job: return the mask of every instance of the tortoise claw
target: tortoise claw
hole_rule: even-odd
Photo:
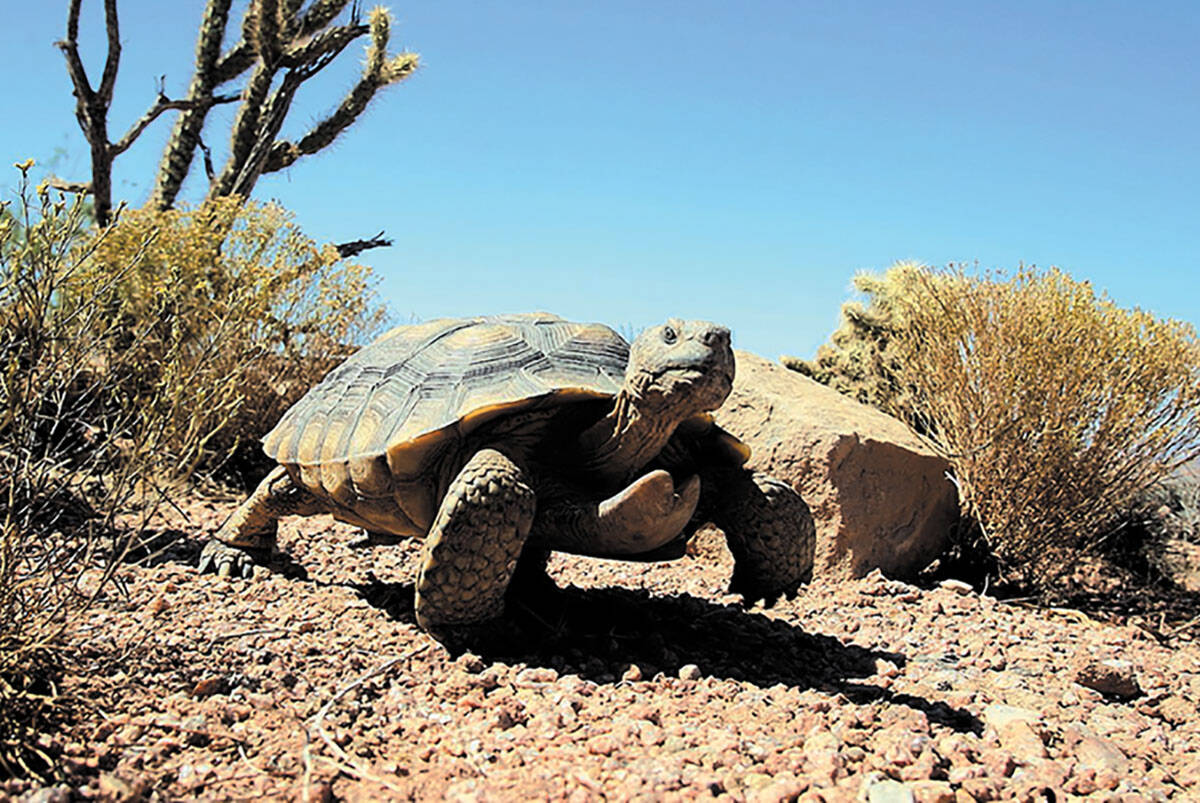
[[[214,539],[208,542],[202,550],[198,564],[198,573],[202,574],[212,570],[218,577],[225,578],[239,577],[250,580],[254,572],[256,557],[250,550],[229,545]]]

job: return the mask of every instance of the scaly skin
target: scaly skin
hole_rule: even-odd
[[[793,595],[800,585],[811,580],[815,546],[815,527],[811,512],[799,495],[785,482],[762,472],[739,469],[704,472],[703,480],[710,491],[711,519],[724,533],[735,563],[729,592],[742,594],[747,607],[760,600],[771,606],[781,594]]]
[[[420,627],[432,632],[450,626],[476,623],[499,617],[503,611],[504,595],[533,522],[536,497],[521,468],[498,450],[484,449],[475,454],[462,468],[446,494],[422,551],[421,566],[416,585],[416,616]]]
[[[327,506],[303,489],[297,487],[283,467],[279,465],[265,477],[252,494],[230,517],[202,550],[199,565],[199,572],[203,573],[211,568],[221,577],[239,576],[248,578],[252,575],[254,563],[264,561],[275,547],[279,517],[291,515],[306,516],[326,512]]]

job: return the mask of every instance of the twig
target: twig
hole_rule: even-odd
[[[214,733],[210,731],[195,729],[160,721],[154,721],[147,723],[146,727],[153,727],[165,730],[169,730],[181,733],[206,737],[211,741],[219,739],[224,739],[238,745],[245,743],[245,740],[229,733]]]
[[[1173,628],[1165,634],[1168,637],[1173,637],[1199,623],[1200,623],[1200,614],[1179,626]]]
[[[276,627],[265,627],[229,634],[225,634],[214,636],[210,639],[203,652],[208,653],[217,642],[222,641],[231,640],[243,637],[278,632],[291,632],[288,628]]]
[[[241,96],[236,94],[215,95],[194,99],[172,99],[167,96],[161,85],[154,103],[111,148],[113,156],[119,155],[129,148],[147,127],[164,112],[170,110],[189,110],[196,109],[203,110],[216,105],[237,102]]]
[[[323,741],[338,757],[338,762],[321,756],[342,771],[348,771],[361,779],[377,783],[397,792],[406,792],[403,788],[364,769],[337,745],[324,729],[323,722],[331,707],[346,694],[385,672],[396,664],[414,657],[427,649],[430,645],[426,643],[386,661],[376,668],[336,692],[313,718],[313,726]]]
[[[384,236],[386,232],[383,231],[371,238],[356,240],[343,243],[334,244],[340,258],[349,258],[354,256],[363,251],[380,247],[389,247],[394,243],[391,239]]]
[[[52,175],[45,177],[45,182],[49,187],[73,194],[80,193],[90,193],[91,189],[91,181],[71,181]]]

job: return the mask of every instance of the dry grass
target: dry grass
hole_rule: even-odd
[[[126,544],[114,524],[117,511],[133,508],[140,497],[147,513],[154,505],[139,446],[154,425],[135,410],[122,409],[109,376],[125,368],[123,355],[110,353],[106,344],[115,336],[115,325],[97,306],[68,308],[61,303],[66,290],[80,280],[79,264],[91,256],[86,241],[88,224],[84,199],[51,198],[45,190],[32,197],[25,176],[31,163],[23,163],[21,186],[15,208],[6,205],[0,218],[0,775],[49,771],[52,763],[31,738],[53,714],[58,697],[54,681],[62,665],[63,635],[73,617],[85,608],[115,569]],[[98,300],[113,292],[112,281],[92,286]]]

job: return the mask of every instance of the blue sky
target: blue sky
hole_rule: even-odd
[[[1200,322],[1200,7],[1191,2],[710,2],[465,2],[424,0],[396,5],[393,44],[422,54],[421,72],[385,95],[335,147],[258,183],[256,196],[281,200],[316,239],[342,241],[388,231],[396,246],[363,254],[383,279],[380,290],[399,319],[535,309],[636,329],[670,316],[711,318],[732,326],[736,345],[774,358],[783,352],[809,356],[833,328],[855,271],[883,269],[898,258],[1012,269],[1018,262],[1060,266],[1126,305]],[[64,33],[66,0],[48,0],[10,8],[0,32],[2,164],[65,150],[58,174],[85,178],[87,149],[76,124],[63,58],[51,44]],[[115,139],[150,104],[159,74],[172,97],[184,94],[202,0],[120,0],[123,54],[110,125]],[[116,164],[116,196],[144,202],[171,121],[162,118]],[[301,94],[284,133],[298,134],[338,100],[359,69],[359,55],[348,53]],[[103,62],[101,2],[84,0],[84,57],[96,82]],[[220,152],[231,112],[212,115],[206,139]],[[202,174],[194,172],[186,196],[202,196]]]

